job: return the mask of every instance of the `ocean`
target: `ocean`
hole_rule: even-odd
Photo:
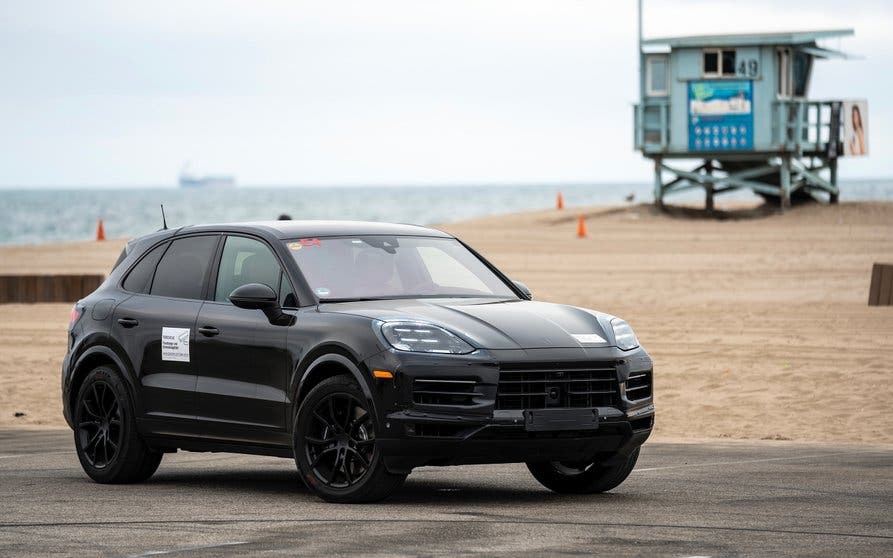
[[[168,225],[174,227],[188,224],[276,219],[282,213],[297,219],[349,219],[424,224],[442,223],[482,216],[554,207],[557,193],[562,193],[566,207],[623,204],[627,195],[634,194],[636,202],[652,202],[651,184],[618,184],[437,186],[349,187],[241,187],[230,189],[126,188],[114,189],[0,189],[0,244],[23,244],[94,239],[98,219],[103,219],[107,237],[133,237],[161,228],[160,204],[164,204]],[[841,200],[893,200],[893,179],[848,181],[841,184]],[[692,191],[669,198],[669,202],[702,199],[703,192]],[[743,191],[725,195],[741,199],[752,198],[753,194]]]

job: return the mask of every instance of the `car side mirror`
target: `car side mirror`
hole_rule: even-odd
[[[262,310],[271,324],[288,326],[294,324],[295,316],[283,313],[276,292],[267,285],[258,283],[248,283],[237,288],[230,294],[229,299],[237,308]]]
[[[523,283],[519,281],[512,281],[514,285],[523,295],[527,299],[532,301],[532,294],[529,288]]]

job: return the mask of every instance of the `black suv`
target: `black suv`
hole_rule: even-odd
[[[293,457],[306,485],[321,498],[339,503],[382,499],[400,485],[415,466],[524,461],[541,484],[558,492],[591,493],[615,488],[628,476],[653,425],[652,362],[625,321],[593,310],[534,301],[525,285],[512,281],[467,245],[443,232],[417,226],[356,222],[279,221],[275,222],[192,226],[156,232],[129,242],[103,286],[73,307],[62,377],[64,411],[85,473],[100,483],[145,481],[157,469],[164,453],[178,451],[222,451]]]

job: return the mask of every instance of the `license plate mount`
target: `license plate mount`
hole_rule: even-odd
[[[561,409],[524,410],[525,429],[532,432],[555,431],[590,430],[599,429],[599,416],[597,410],[589,408],[581,409]]]

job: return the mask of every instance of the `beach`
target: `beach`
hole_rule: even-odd
[[[893,350],[893,307],[867,306],[871,265],[876,262],[893,263],[893,202],[848,202],[836,206],[808,205],[785,213],[720,220],[667,215],[645,205],[579,208],[508,214],[440,225],[484,254],[512,278],[528,284],[536,299],[593,308],[626,318],[655,362],[656,440],[718,438],[893,443],[893,385],[889,382]],[[62,427],[59,372],[65,349],[69,304],[3,305],[0,321],[0,427]],[[125,242],[120,240],[0,247],[0,273],[107,273]],[[576,238],[577,215],[585,214],[588,237]]]

